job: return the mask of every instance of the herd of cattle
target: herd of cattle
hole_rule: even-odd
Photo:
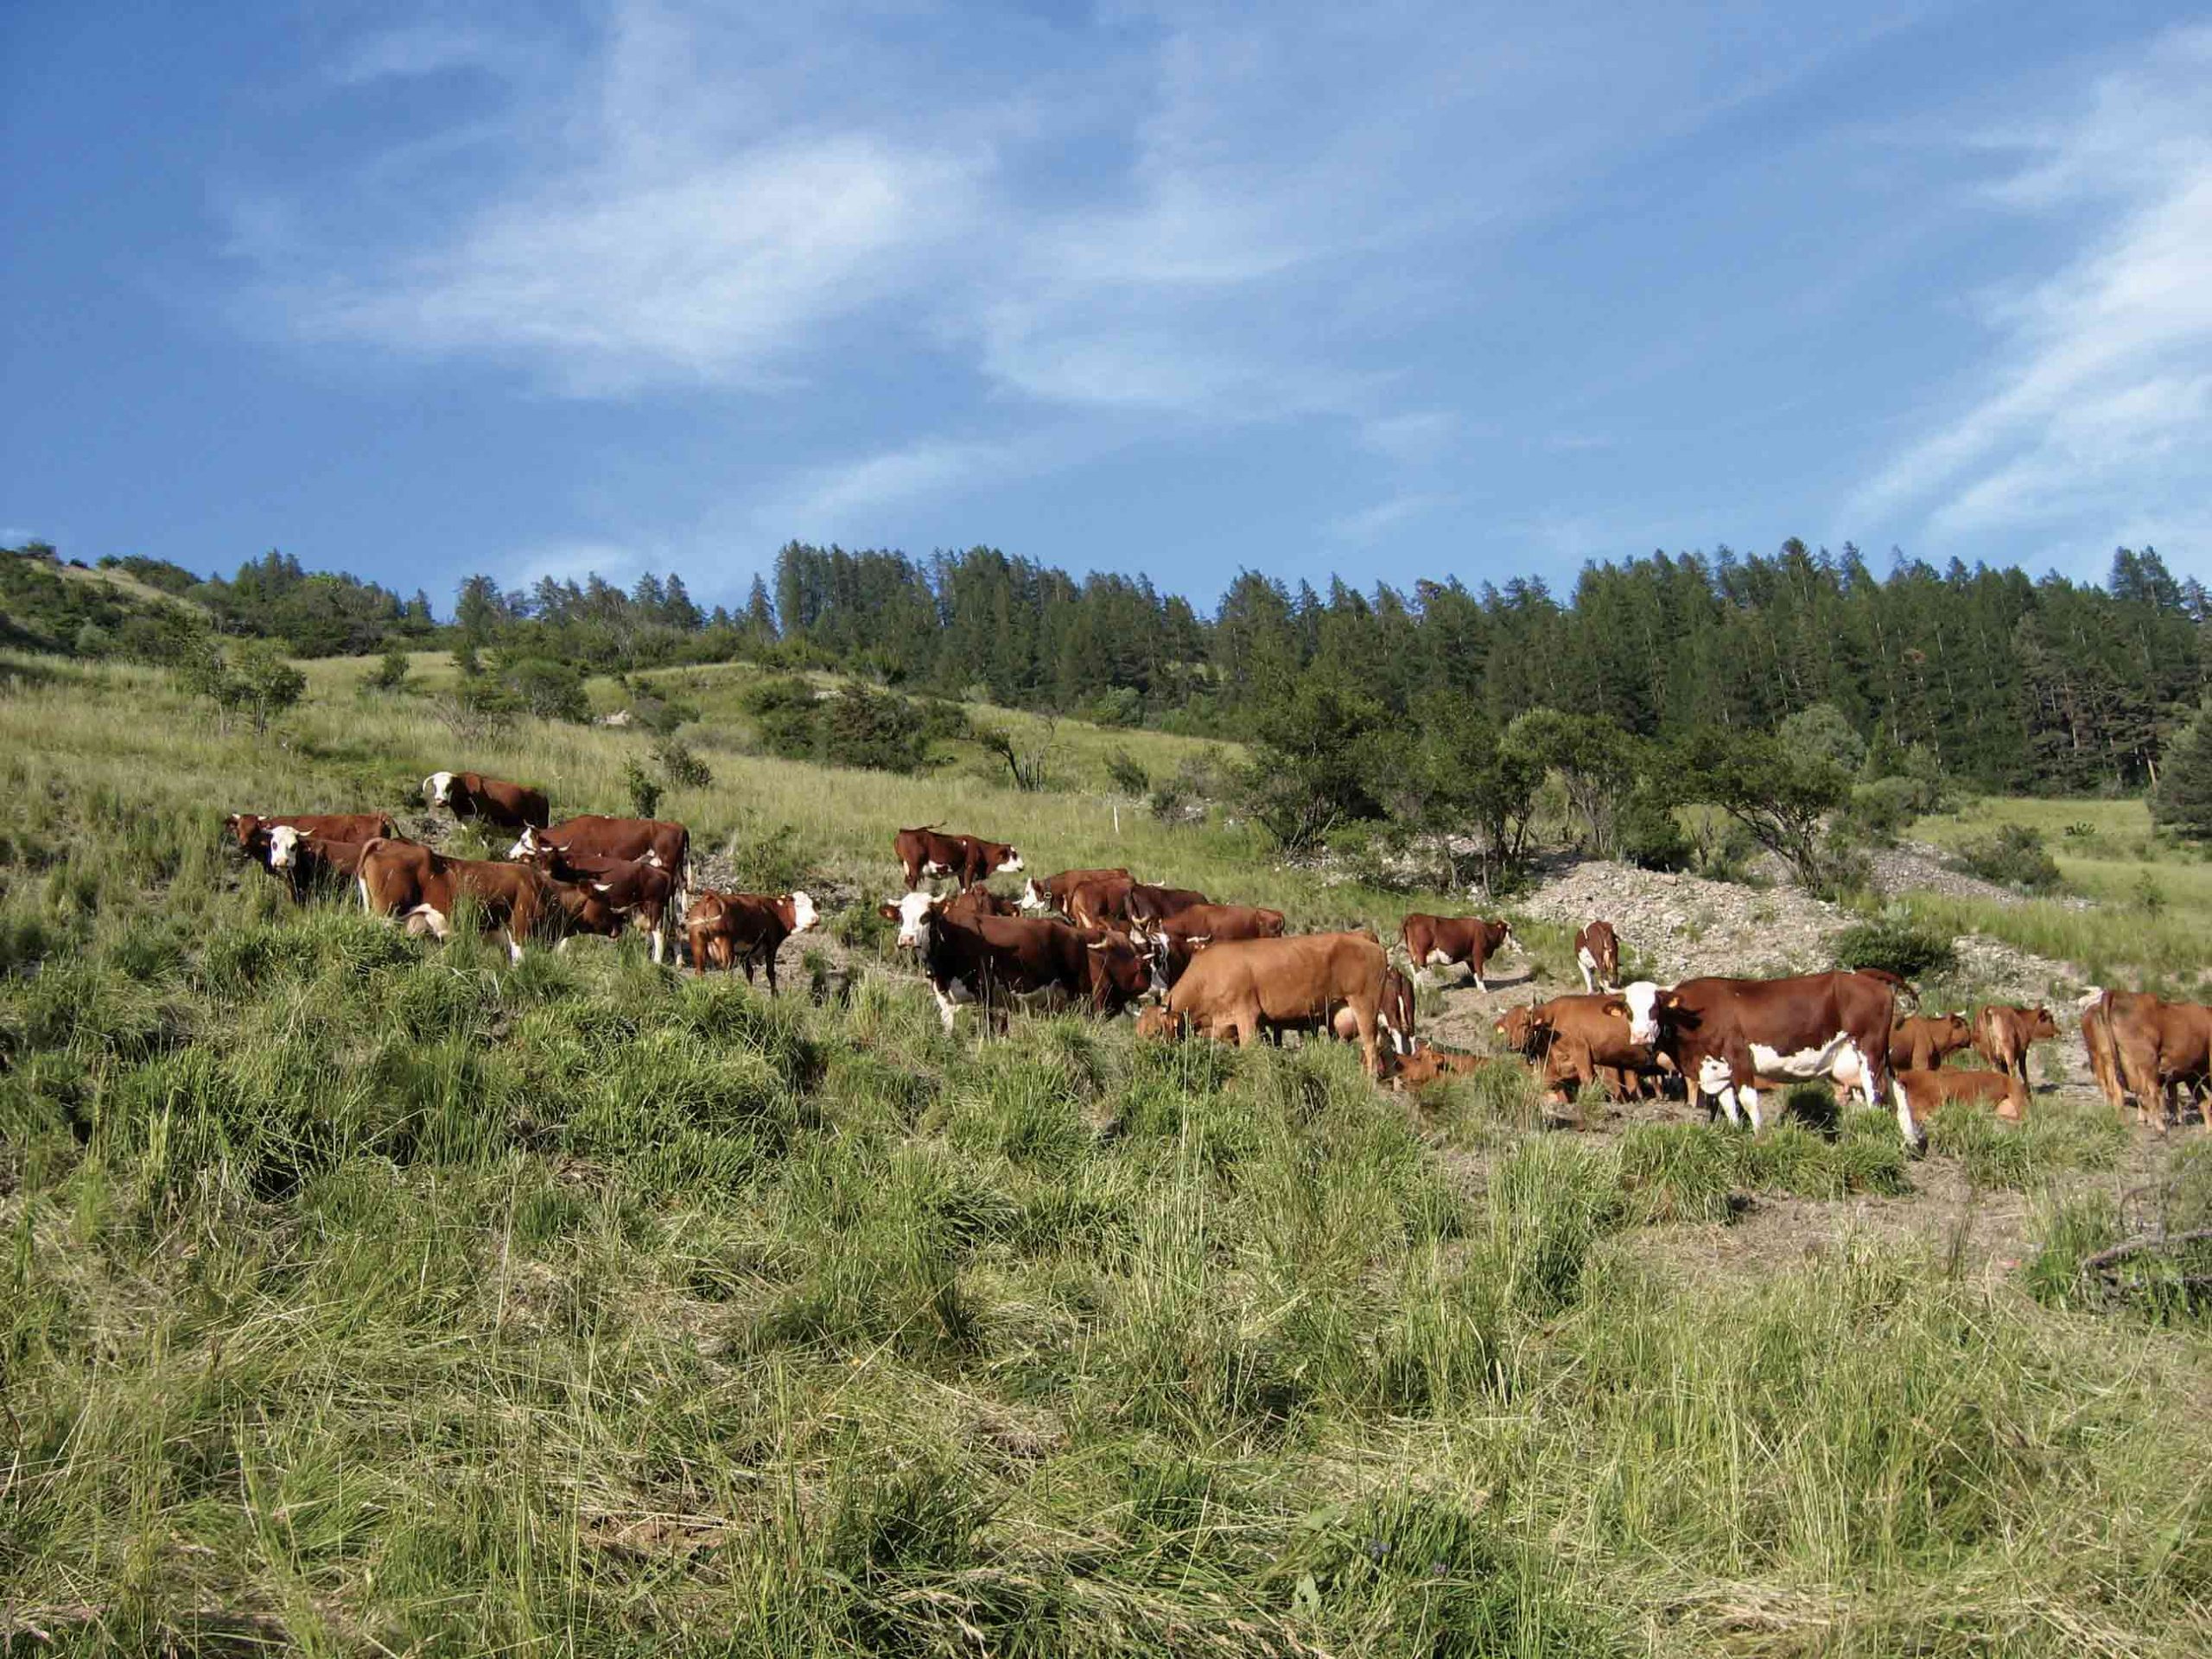
[[[1370,930],[1289,935],[1282,912],[1139,880],[1123,868],[1071,870],[1026,881],[1017,899],[985,884],[1027,868],[1014,846],[925,827],[899,830],[893,844],[907,890],[880,910],[926,976],[948,1031],[963,1003],[1001,1025],[1011,1008],[1081,1006],[1109,1018],[1140,1004],[1138,1034],[1160,1039],[1198,1034],[1244,1045],[1300,1031],[1358,1043],[1369,1074],[1413,1087],[1501,1062],[1416,1039],[1414,980],[1460,964],[1484,990],[1491,957],[1522,949],[1506,921],[1408,914],[1399,929],[1402,969]],[[1494,1027],[1505,1047],[1531,1064],[1554,1101],[1599,1083],[1617,1096],[1713,1096],[1731,1122],[1762,1127],[1761,1091],[1819,1077],[1895,1110],[1902,1135],[1916,1146],[1924,1118],[1948,1100],[1989,1101],[2016,1122],[2026,1114],[2030,1048],[2059,1034],[2048,1008],[1988,1005],[1974,1015],[1900,1014],[1901,979],[1872,969],[1763,979],[1698,977],[1670,986],[1619,982],[1619,938],[1607,921],[1591,920],[1573,940],[1585,991],[1510,1008]],[[695,970],[764,968],[772,993],[780,946],[821,919],[810,895],[691,890],[690,835],[680,823],[583,815],[553,824],[542,792],[472,772],[439,772],[424,781],[425,799],[462,820],[518,832],[505,860],[459,859],[399,836],[387,814],[232,815],[226,827],[242,849],[302,897],[317,883],[348,884],[371,912],[444,939],[465,902],[519,961],[526,940],[644,933],[657,963],[682,946]],[[2082,1003],[2082,1035],[2094,1075],[2117,1112],[2133,1098],[2139,1121],[2163,1128],[2185,1089],[2212,1129],[2212,1009],[2136,993],[2097,991]],[[1946,1058],[1971,1046],[1993,1070],[1944,1069]]]

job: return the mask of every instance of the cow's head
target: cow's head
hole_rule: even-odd
[[[450,791],[456,775],[448,771],[441,771],[429,775],[423,782],[423,790],[428,802],[433,805],[450,805]]]
[[[1501,921],[1499,925],[1503,931],[1499,949],[1503,951],[1509,951],[1516,955],[1525,955],[1524,949],[1510,921]]]
[[[1020,908],[1027,912],[1040,913],[1049,912],[1054,907],[1048,893],[1033,878],[1026,880],[1019,901]]]
[[[1086,940],[1093,991],[1102,1003],[1138,998],[1154,982],[1151,957],[1126,937],[1107,930],[1100,937]]]
[[[1154,1005],[1139,1011],[1135,1024],[1136,1035],[1142,1039],[1174,1040],[1183,1034],[1183,1018],[1162,1006]]]
[[[280,825],[270,831],[268,840],[268,865],[273,871],[292,868],[297,859],[301,845],[301,833],[292,826]]]
[[[804,932],[815,926],[819,919],[819,913],[810,896],[803,890],[795,890],[785,896],[784,902],[787,909],[790,931],[794,933]]]
[[[1648,1046],[1657,1043],[1662,1020],[1680,1007],[1671,990],[1662,989],[1651,982],[1638,982],[1627,987],[1619,997],[1610,1000],[1605,1006],[1606,1013],[1624,1013],[1629,1020],[1630,1039],[1637,1044]]]
[[[880,906],[879,913],[886,919],[899,924],[896,943],[899,947],[918,950],[925,944],[929,930],[945,900],[925,892],[916,891],[906,893],[897,903]]]
[[[1537,1004],[1509,1008],[1495,1023],[1494,1030],[1510,1049],[1523,1053],[1529,1052],[1548,1027],[1548,1020]]]
[[[1012,845],[1001,844],[991,848],[994,857],[994,873],[1014,874],[1022,872],[1025,868],[1024,861]]]
[[[538,837],[534,826],[527,826],[505,855],[509,860],[537,861],[542,850],[550,850]]]
[[[224,822],[225,831],[233,836],[241,849],[251,849],[261,830],[262,821],[258,815],[234,813],[226,817]]]
[[[2028,1041],[2055,1040],[2058,1035],[2055,1021],[2047,1006],[2039,1005],[2026,1015]]]

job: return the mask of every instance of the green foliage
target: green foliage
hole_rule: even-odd
[[[1955,850],[1958,868],[1984,880],[2044,894],[2058,892],[2063,884],[2060,869],[2046,848],[2041,833],[2030,825],[2003,824],[1987,834],[1961,841]]]
[[[1955,968],[1957,956],[1949,935],[1913,919],[1909,914],[1893,911],[1846,929],[1835,943],[1834,954],[1838,967],[1846,969],[1878,968],[1911,982]]]
[[[664,736],[654,744],[652,753],[662,773],[671,786],[687,789],[704,789],[712,786],[715,779],[711,769],[688,744],[672,736]]]
[[[888,772],[914,772],[931,764],[932,735],[945,734],[948,723],[943,715],[906,697],[849,683],[829,696],[819,696],[807,682],[793,678],[766,680],[748,692],[745,704],[755,724],[763,749],[781,758]]]
[[[1838,885],[1839,861],[1823,832],[1824,820],[1848,798],[1848,773],[1826,755],[1800,753],[1777,735],[1709,729],[1691,734],[1677,749],[1670,778],[1678,799],[1715,805],[1738,823],[1765,849],[1785,861],[1802,884],[1815,892],[1830,892]]]
[[[987,753],[999,758],[1007,766],[1009,781],[1017,791],[1031,794],[1052,787],[1056,774],[1052,734],[1056,722],[1047,720],[1039,732],[1020,734],[1006,728],[983,724],[972,725],[967,734]]]
[[[516,710],[543,718],[583,724],[591,715],[582,671],[575,664],[538,657],[512,657],[502,652],[495,656],[489,677]]]
[[[1096,698],[1090,706],[1087,716],[1093,723],[1106,726],[1133,726],[1140,723],[1142,716],[1142,695],[1135,686],[1122,685],[1109,688]]]
[[[1236,783],[1241,804],[1284,852],[1295,855],[1316,850],[1338,824],[1381,817],[1383,810],[1376,794],[1376,753],[1384,729],[1384,709],[1344,671],[1317,666],[1299,676],[1254,713],[1254,754]]]
[[[661,782],[638,760],[633,758],[624,763],[623,781],[633,817],[649,820],[657,817],[664,787]]]
[[[382,653],[378,667],[367,682],[374,690],[395,693],[406,690],[411,666],[410,657],[404,645],[395,642]]]
[[[1618,856],[1643,868],[1678,872],[1690,868],[1695,858],[1695,847],[1663,796],[1645,790],[1631,796],[1621,807],[1614,828]]]
[[[1621,850],[1620,817],[1652,765],[1643,747],[1608,716],[1566,715],[1551,709],[1538,709],[1517,716],[1507,729],[1504,742],[1560,779],[1570,809],[1582,823],[1585,846],[1595,856],[1606,857]]]
[[[1124,747],[1113,751],[1108,757],[1105,766],[1108,779],[1112,787],[1121,794],[1141,798],[1147,795],[1152,788],[1152,779],[1146,767]]]
[[[2164,768],[2151,797],[2154,817],[2160,826],[2184,839],[2200,842],[2212,841],[2212,705],[2206,705],[2183,728],[2167,752]]]
[[[1857,773],[1866,759],[1866,745],[1840,709],[1829,702],[1815,702],[1786,717],[1779,725],[1775,734],[1786,751],[1801,761],[1825,765],[1847,773]]]

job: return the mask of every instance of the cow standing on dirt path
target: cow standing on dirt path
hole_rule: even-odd
[[[694,975],[702,975],[709,963],[727,971],[741,963],[749,985],[753,982],[756,966],[764,966],[771,995],[778,994],[777,963],[779,950],[787,938],[813,928],[819,914],[810,895],[801,889],[779,895],[705,890],[690,904],[683,920]]]
[[[1616,993],[1619,988],[1618,946],[1618,934],[1611,923],[1596,918],[1578,931],[1573,941],[1577,964],[1584,981],[1586,994],[1599,989]]]
[[[1416,912],[1408,914],[1402,921],[1400,938],[1417,979],[1427,983],[1428,968],[1466,963],[1479,990],[1488,992],[1484,969],[1491,957],[1506,948],[1518,954],[1522,950],[1509,921],[1468,917],[1451,918]]]
[[[2031,1088],[2027,1061],[2033,1043],[2056,1039],[2058,1033],[2048,1007],[2039,1006],[2032,1009],[2012,1005],[1990,1004],[1979,1010],[1973,1025],[1973,1046],[1994,1070],[2012,1078],[2015,1084],[2012,1103],[2016,1116],[2025,1116]]]

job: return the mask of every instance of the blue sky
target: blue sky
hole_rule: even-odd
[[[2177,6],[2104,4],[1171,5],[254,4],[168,8],[19,0],[0,10],[0,535],[227,570],[270,546],[448,601],[459,576],[680,570],[702,598],[737,597],[788,538],[914,551],[984,543],[1074,569],[1139,569],[1207,603],[1241,567],[1315,580],[1570,578],[1585,559],[1807,540],[2101,576],[2114,544],[2155,544],[2178,571],[2212,571],[2212,25]]]

